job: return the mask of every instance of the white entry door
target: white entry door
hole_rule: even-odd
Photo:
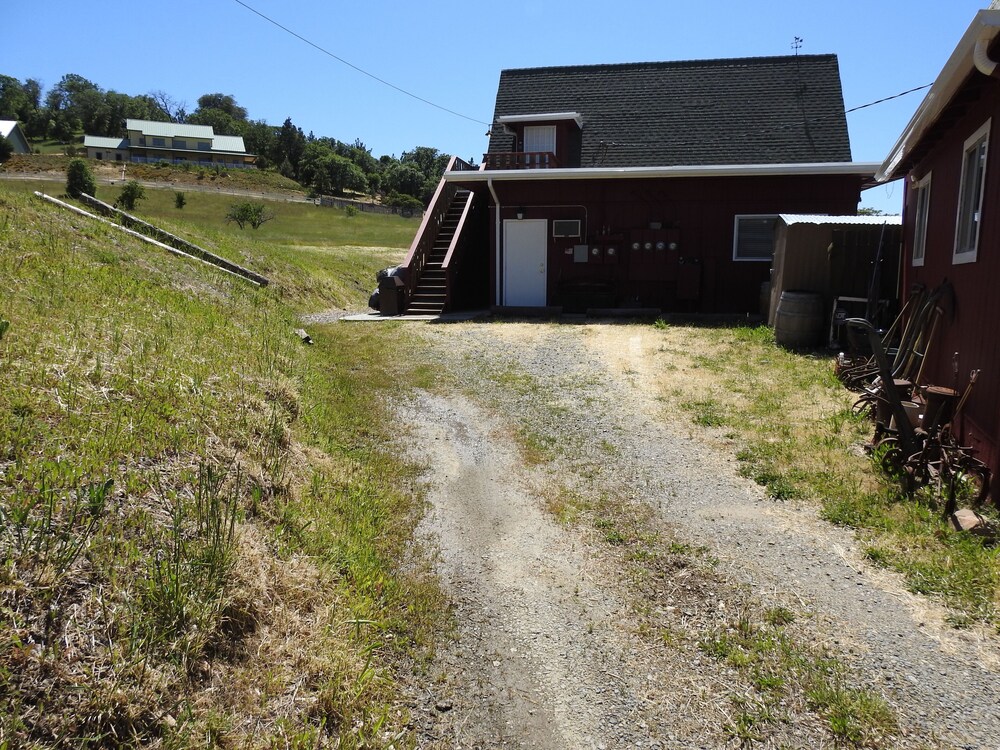
[[[542,307],[546,305],[547,261],[547,220],[529,220],[505,220],[503,249],[504,265],[504,305],[514,307]]]

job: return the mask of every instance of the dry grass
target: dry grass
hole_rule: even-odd
[[[832,355],[788,352],[776,346],[769,328],[673,326],[660,323],[641,337],[646,347],[639,368],[658,391],[665,408],[672,413],[686,413],[694,423],[737,455],[742,473],[758,482],[777,500],[806,502],[819,507],[826,519],[858,529],[866,545],[866,555],[874,563],[903,573],[912,591],[938,598],[952,608],[951,622],[964,626],[980,623],[1000,627],[1000,549],[971,536],[955,532],[938,510],[943,504],[935,497],[907,498],[874,467],[863,446],[872,438],[872,425],[851,412],[854,397],[833,376]]]
[[[251,289],[0,188],[0,319],[11,321],[0,336],[0,647],[0,747],[67,748],[146,745],[164,747],[367,747],[389,745],[405,719],[390,714],[392,673],[404,658],[421,656],[440,613],[433,584],[407,568],[406,545],[419,505],[406,486],[410,470],[384,451],[389,428],[385,393],[407,379],[405,362],[376,336],[338,326],[313,334],[317,346],[305,348],[294,334],[295,314],[279,289]]]

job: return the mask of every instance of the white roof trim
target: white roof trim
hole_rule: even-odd
[[[557,120],[574,120],[579,128],[583,128],[582,115],[577,112],[562,112],[560,113],[544,113],[500,116],[495,119],[496,122],[503,125],[518,123],[524,123],[550,121]]]
[[[989,9],[979,11],[911,119],[875,175],[877,182],[886,182],[897,178],[894,173],[911,149],[916,145],[945,108],[969,73],[975,70],[974,56],[977,42],[990,42],[1000,31],[1000,10]]]
[[[451,171],[444,174],[445,181],[467,182],[565,180],[648,178],[724,177],[790,176],[803,175],[857,175],[870,178],[879,166],[877,162],[827,162],[822,163],[765,164],[761,165],[708,165],[616,168],[577,168]]]

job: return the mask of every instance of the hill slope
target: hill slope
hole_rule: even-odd
[[[434,589],[399,573],[413,494],[405,490],[408,471],[382,449],[386,434],[383,392],[410,376],[398,356],[389,359],[378,337],[349,326],[330,327],[308,348],[294,335],[296,298],[288,288],[256,289],[0,186],[0,319],[9,320],[0,343],[0,592],[5,615],[0,626],[0,746],[68,747],[158,743],[171,747],[359,744],[381,735],[389,698],[382,676],[401,652],[421,642],[424,623],[413,613],[433,609]],[[266,259],[276,277],[294,278],[300,273],[278,254]],[[343,305],[321,287],[307,295]]]

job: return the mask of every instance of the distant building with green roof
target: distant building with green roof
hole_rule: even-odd
[[[86,135],[84,141],[88,158],[118,162],[149,163],[194,164],[200,166],[223,166],[229,168],[245,168],[254,166],[256,155],[247,153],[242,136],[217,135],[211,126],[195,125],[128,119],[126,123],[127,136],[123,138],[110,138]]]

